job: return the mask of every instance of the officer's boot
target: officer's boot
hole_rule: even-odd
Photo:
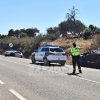
[[[79,73],[82,73],[82,70],[79,69]]]
[[[73,70],[72,74],[75,74],[75,70]]]

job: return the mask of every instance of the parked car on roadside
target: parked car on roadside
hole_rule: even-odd
[[[8,50],[10,51],[5,51],[4,54],[6,56],[14,56],[14,53],[17,51],[15,50]]]
[[[18,51],[17,50],[14,54],[15,57],[19,57],[22,58],[23,56],[22,52]]]
[[[22,52],[14,50],[9,50],[11,51],[5,51],[4,55],[7,56],[11,56],[18,57],[22,58],[23,56]]]
[[[88,52],[87,52],[80,55],[80,65],[84,67],[87,67],[100,69],[100,52],[98,51],[93,51],[95,50]]]
[[[35,64],[37,60],[38,61],[42,61],[44,64],[45,65],[50,65],[50,63],[58,63],[62,65],[63,67],[65,65],[66,61],[66,55],[63,49],[59,47],[54,46],[54,47],[49,45],[48,47],[48,45],[46,46],[40,47],[40,48],[32,53],[31,56],[32,63]]]

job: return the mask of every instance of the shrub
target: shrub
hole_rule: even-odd
[[[47,34],[45,37],[46,40],[52,40],[52,41],[56,40],[59,36],[55,34]]]
[[[82,35],[84,40],[87,40],[92,34],[90,30],[91,29],[86,28],[83,33]]]
[[[45,38],[41,35],[39,35],[35,37],[27,37],[23,38],[25,37],[21,38],[9,37],[8,38],[0,39],[0,48],[2,48],[0,51],[0,53],[2,53],[7,50],[10,50],[9,43],[13,43],[13,48],[11,49],[17,50],[22,52],[25,58],[29,58],[29,57],[33,51],[37,49],[40,45],[40,44],[44,39]]]
[[[99,49],[100,51],[100,35],[96,35],[94,39],[92,41],[91,48],[94,49]]]

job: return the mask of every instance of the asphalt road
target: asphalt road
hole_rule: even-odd
[[[43,66],[39,64],[31,64],[31,60],[29,59],[18,58],[12,57],[7,57],[0,55],[0,100],[100,100],[100,70],[95,69],[83,68],[82,69],[83,73],[81,74],[78,73],[78,68],[77,70],[77,74],[75,75],[73,75],[69,74],[72,72],[72,66],[67,65],[62,67],[60,66],[54,65],[56,66]]]

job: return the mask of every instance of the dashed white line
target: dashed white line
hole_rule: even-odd
[[[0,80],[0,84],[6,84],[4,82]]]
[[[21,100],[28,100],[26,99],[17,92],[15,90],[11,89],[8,90],[18,98]]]

